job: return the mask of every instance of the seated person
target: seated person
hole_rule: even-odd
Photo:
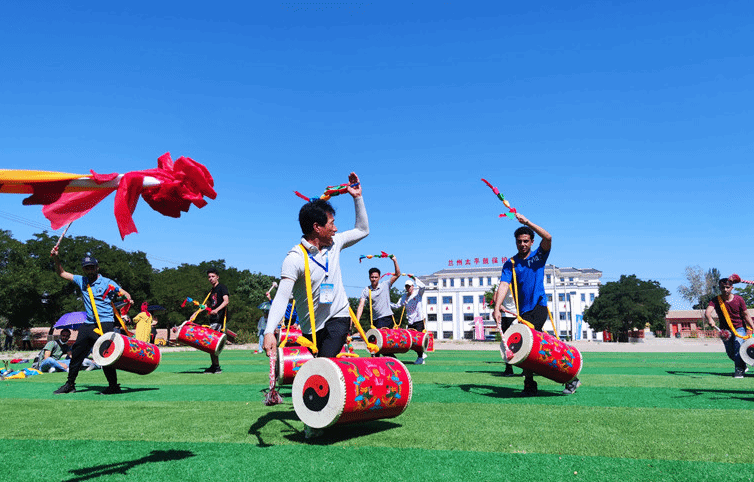
[[[63,356],[70,353],[70,348],[67,343],[72,332],[66,328],[61,331],[59,340],[49,341],[42,350],[39,362],[39,367],[40,371],[45,372],[63,371],[68,372],[68,360],[61,360]]]

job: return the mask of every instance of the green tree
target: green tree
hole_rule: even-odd
[[[599,295],[594,302],[584,313],[584,320],[596,331],[608,331],[613,335],[613,339],[625,340],[627,331],[634,329],[643,329],[648,322],[653,330],[663,330],[665,326],[665,318],[670,306],[665,298],[671,294],[656,281],[645,281],[638,278],[634,275],[622,275],[618,282],[607,282],[599,288]]]
[[[736,293],[744,299],[748,308],[754,308],[754,285],[748,284],[742,288],[736,288]]]

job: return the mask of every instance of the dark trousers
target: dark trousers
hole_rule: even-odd
[[[98,326],[95,324],[82,324],[79,329],[76,341],[72,349],[71,358],[68,375],[68,383],[73,386],[84,360],[89,354],[100,335],[93,331]],[[115,368],[109,367],[103,367],[103,371],[110,386],[117,385],[117,373]],[[103,333],[107,333],[113,331],[113,322],[107,322],[102,324],[101,322]]]
[[[346,342],[350,329],[351,319],[348,317],[336,317],[327,320],[324,327],[316,332],[318,353],[316,356],[321,357],[333,358],[341,351],[343,346]]]
[[[373,321],[375,328],[379,329],[384,328],[392,328],[394,324],[392,316],[383,316],[385,317],[378,318],[374,320]]]

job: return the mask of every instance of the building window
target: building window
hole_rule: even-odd
[[[564,302],[565,300],[565,295],[563,293],[559,293],[561,294],[558,294],[558,298],[560,302]]]
[[[463,303],[465,304],[469,304],[473,303],[473,296],[468,295],[464,295],[466,296],[463,296]]]
[[[586,297],[585,293],[581,293],[581,301],[584,302],[586,301],[585,297]]]
[[[566,315],[566,313],[560,313],[560,320],[564,320],[563,321],[567,320]]]
[[[454,278],[451,278],[450,281],[450,287],[454,287]]]
[[[428,314],[427,317],[427,321],[432,322],[436,322],[437,320],[437,315],[435,314]]]
[[[474,315],[472,314],[464,314],[463,316],[463,320],[466,321],[473,321],[474,319]]]
[[[453,317],[452,314],[443,314],[443,321],[447,322],[451,322],[453,321]]]
[[[490,286],[492,285],[492,280],[491,282],[492,278],[490,277],[488,277],[487,280],[487,285]]]
[[[460,286],[463,287],[465,286],[465,278],[460,278]]]
[[[453,332],[451,331],[443,331],[443,337],[446,339],[453,339]]]
[[[472,287],[473,284],[472,281],[473,280],[472,277],[469,277],[468,280],[468,286],[471,287]]]
[[[573,282],[574,280],[574,278],[573,277],[569,277],[569,282]]]
[[[551,283],[551,275],[547,274],[549,275],[546,275],[546,283],[549,284]]]
[[[548,303],[552,303],[553,299],[553,298],[552,294],[547,294],[547,297]]]
[[[590,293],[590,301],[592,301],[593,302],[595,298],[595,294],[594,293]]]
[[[570,293],[568,294],[566,294],[566,299],[567,301],[571,301]]]
[[[483,286],[484,284],[484,279],[483,277],[479,277],[479,286]]]
[[[437,297],[435,296],[430,296],[432,297],[427,297],[427,304],[434,305],[438,304],[437,303]]]
[[[443,288],[447,287],[447,279],[442,279],[442,284]]]
[[[561,277],[560,280],[561,283],[564,283],[565,281],[564,277]]]
[[[487,305],[486,304],[485,301],[485,296],[483,295],[479,295],[478,300],[479,298],[479,304],[483,306]]]
[[[443,304],[452,304],[452,296],[443,296],[442,299]]]
[[[489,321],[490,319],[490,314],[488,313],[483,313],[481,316],[484,321]]]

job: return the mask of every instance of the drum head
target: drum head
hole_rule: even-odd
[[[754,338],[750,338],[744,341],[741,345],[739,351],[741,357],[744,362],[748,365],[754,365]]]
[[[346,401],[346,390],[345,381],[339,368],[335,362],[327,358],[314,358],[303,365],[294,379],[292,389],[292,397],[295,412],[303,423],[313,428],[325,428],[337,422],[343,412]]]
[[[365,332],[366,338],[366,342],[374,344],[381,350],[384,343],[383,336],[379,329],[373,328]]]
[[[504,337],[507,342],[507,348],[511,350],[515,355],[507,362],[510,364],[515,364],[519,363],[527,358],[533,346],[533,337],[531,331],[526,325],[515,323],[510,326],[505,332]],[[500,347],[501,356],[505,361],[505,343],[501,342]]]
[[[103,366],[108,366],[114,363],[120,358],[124,351],[125,344],[121,335],[113,332],[109,332],[104,334],[97,339],[92,349],[92,354],[94,362],[98,365]]]

